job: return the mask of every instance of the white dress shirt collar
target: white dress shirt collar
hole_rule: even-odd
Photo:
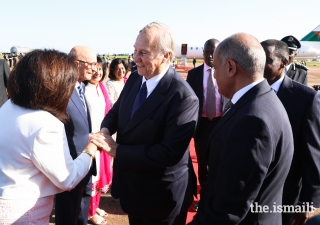
[[[148,92],[147,97],[150,95],[155,88],[166,73],[168,70],[170,66],[169,64],[161,73],[147,80],[146,80],[144,76],[143,76],[141,85],[141,87],[143,83],[146,82],[146,84]]]
[[[265,80],[263,79],[265,78],[261,78],[261,79],[246,86],[241,89],[234,94],[231,100],[232,103],[235,104],[236,104],[237,101],[248,91],[255,86]]]
[[[271,87],[277,94],[278,92],[278,91],[284,79],[284,76],[286,75],[283,74],[280,79],[279,79],[271,85]]]

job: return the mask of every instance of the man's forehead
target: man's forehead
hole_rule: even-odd
[[[81,52],[81,54],[79,54],[79,58],[82,60],[89,62],[96,62],[97,60],[96,56],[94,52],[90,52],[91,51],[87,52]]]
[[[138,36],[134,45],[135,48],[137,49],[151,51],[149,50],[156,49],[157,47],[157,43],[158,37],[154,35],[152,35],[145,33],[140,33]]]

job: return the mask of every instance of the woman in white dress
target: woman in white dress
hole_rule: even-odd
[[[106,74],[106,70],[102,70],[104,66],[101,58],[97,56],[97,73],[93,74],[91,80],[83,82],[86,84],[85,92],[85,96],[88,107],[90,114],[92,130],[93,133],[99,132],[100,130],[101,123],[105,115],[107,114],[111,107],[108,95],[106,90],[102,82]],[[112,169],[112,157],[103,151],[97,151],[96,156],[97,175],[92,177],[92,191],[90,203],[89,216],[88,214],[89,220],[95,224],[108,224],[105,218],[107,214],[104,210],[99,208],[101,193],[106,193],[109,189],[111,185],[113,172]]]
[[[124,60],[119,58],[114,58],[116,59],[113,59],[110,65],[109,74],[108,76],[110,80],[109,79],[106,83],[106,87],[109,97],[111,103],[111,107],[116,102],[120,95],[125,84],[126,79],[125,76],[127,72],[128,68],[128,67]]]
[[[71,190],[83,179],[88,172],[98,147],[92,143],[88,143],[82,154],[73,160],[70,154],[63,122],[68,119],[67,110],[68,103],[78,78],[78,70],[73,61],[64,53],[54,50],[34,50],[23,57],[14,68],[9,77],[7,89],[10,98],[0,109],[0,216],[0,224],[29,224],[38,225],[49,224],[49,217],[53,207],[53,196],[58,193]]]

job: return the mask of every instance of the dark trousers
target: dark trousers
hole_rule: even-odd
[[[88,215],[91,195],[86,194],[86,186],[77,186],[76,188],[70,191],[66,191],[58,194],[55,196],[55,225],[88,225]],[[91,184],[90,187],[91,189]]]
[[[293,214],[294,213],[282,213],[282,225],[292,225],[294,224],[294,220],[292,220]]]
[[[194,189],[192,181],[194,179],[189,175],[188,174],[189,178],[188,184],[185,191],[184,197],[181,201],[183,202],[177,202],[176,201],[177,205],[173,213],[168,217],[168,212],[161,216],[159,214],[157,218],[147,218],[147,214],[146,216],[143,211],[137,214],[128,213],[129,224],[132,225],[185,225],[186,223],[187,216],[188,210],[190,206],[193,201],[193,195]]]
[[[135,215],[128,214],[129,222],[130,225],[185,225],[186,223],[187,214],[187,210],[184,210],[186,211],[180,213],[180,214],[175,217],[168,218],[161,220],[152,220],[141,217],[138,217]]]
[[[216,117],[212,120],[208,120],[207,118],[200,117],[202,118],[199,121],[199,125],[198,125],[196,133],[194,137],[195,149],[197,157],[198,165],[198,178],[201,188],[203,188],[205,184],[208,173],[207,166],[208,161],[207,156],[207,151],[208,139],[211,132],[215,125],[217,124],[221,117]]]

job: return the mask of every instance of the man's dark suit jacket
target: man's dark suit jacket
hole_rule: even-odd
[[[92,184],[91,179],[95,166],[93,164],[92,168],[79,184],[71,192],[67,191],[56,195],[56,199],[55,212],[56,216],[55,221],[57,225],[83,224],[87,225],[89,206],[91,195],[91,188]],[[83,106],[77,91],[75,88],[69,101],[67,111],[70,118],[65,124],[65,128],[70,154],[75,159],[84,150],[88,143],[88,136],[91,131],[90,115],[86,113]]]
[[[201,118],[203,105],[203,74],[204,66],[202,63],[202,65],[197,67],[193,69],[188,72],[187,81],[190,85],[194,91],[197,96],[199,100],[199,110],[198,115],[199,119]],[[222,98],[222,107],[224,107],[228,100],[228,99],[223,96],[221,96]]]
[[[204,96],[203,80],[204,75],[203,73],[204,68],[204,64],[200,65],[200,66],[188,71],[187,79],[186,79],[194,91],[197,96],[199,100],[198,122],[196,131],[194,135],[194,141],[198,164],[198,177],[201,188],[204,186],[207,175],[207,158],[206,154],[208,137],[212,129],[219,120],[211,121],[201,119],[202,115],[203,102]],[[224,98],[226,97],[221,96],[222,102],[222,109],[229,99]]]
[[[101,126],[109,129],[111,134],[117,132],[117,143],[119,144],[114,162],[114,172],[111,193],[114,198],[120,198],[121,207],[126,213],[146,218],[151,220],[160,217],[174,217],[182,211],[186,212],[193,200],[192,191],[196,191],[196,180],[189,154],[188,146],[196,126],[198,109],[198,99],[186,81],[170,66],[168,70],[157,86],[131,118],[131,113],[134,102],[142,83],[142,77],[136,71],[130,76],[119,98],[104,119]]]
[[[282,204],[282,191],[285,179],[289,170],[293,153],[293,138],[289,120],[282,104],[270,87],[266,80],[265,80],[252,88],[242,96],[230,110],[223,116],[210,134],[209,143],[209,173],[204,192],[202,193],[199,208],[194,220],[191,224],[230,225],[236,224],[247,225],[270,224],[277,225],[281,224],[281,213],[252,213],[250,206],[255,202],[259,205],[264,206],[268,206],[271,211],[275,202],[277,206]]]
[[[278,91],[278,96],[286,110],[291,124],[294,141],[294,155],[291,167],[287,178],[284,185],[283,202],[284,205],[296,205],[298,201],[313,203],[313,207],[320,207],[320,123],[320,93],[319,93],[308,87],[292,80],[288,77],[285,76],[283,81]],[[286,213],[285,217],[287,222],[282,224],[292,224],[291,215]]]
[[[0,59],[0,108],[8,99],[7,93],[6,91],[8,78],[9,78],[10,69],[5,59]]]
[[[302,84],[307,85],[308,81],[307,72],[308,68],[303,65],[299,64],[295,63],[297,64],[292,64],[289,69],[287,73],[287,76],[291,78],[293,80]]]

